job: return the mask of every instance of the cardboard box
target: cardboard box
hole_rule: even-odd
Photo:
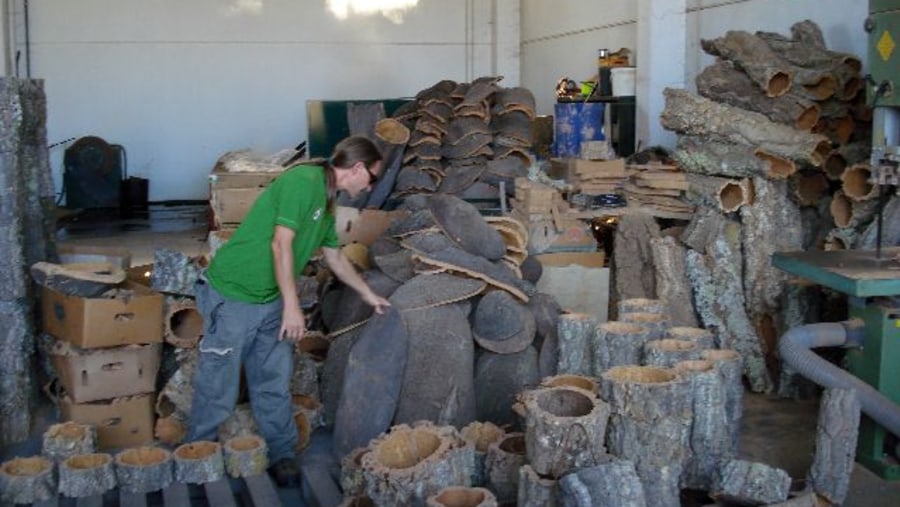
[[[96,426],[98,446],[103,449],[123,448],[149,444],[153,441],[155,395],[151,393],[96,402],[76,403],[67,396],[58,399],[62,419]]]
[[[566,252],[537,255],[543,267],[543,273],[536,286],[539,291],[554,296],[565,311],[579,313],[586,313],[596,316],[602,323],[608,319],[609,301],[609,268],[604,267],[604,252]]]
[[[570,183],[578,182],[585,179],[598,178],[614,178],[623,179],[627,177],[626,168],[624,159],[617,159],[605,161],[597,160],[588,160],[576,158],[555,158],[550,161],[549,177],[557,179],[562,179]]]
[[[135,345],[101,349],[81,349],[66,342],[56,340],[50,349],[51,360],[63,387],[73,402],[81,403],[139,394],[154,392],[156,377],[160,365],[161,344]]]
[[[86,298],[65,295],[46,287],[42,287],[42,297],[43,331],[53,336],[82,348],[91,348],[112,347],[131,344],[160,343],[163,339],[163,296],[142,285],[126,281],[121,287],[131,292],[131,297],[103,298]]]
[[[210,173],[210,203],[213,213],[213,218],[216,228],[222,228],[235,227],[240,224],[252,206],[256,199],[270,183],[282,173],[278,172],[231,172],[217,168]]]

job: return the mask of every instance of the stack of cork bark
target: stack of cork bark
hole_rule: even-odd
[[[690,218],[695,206],[684,200],[684,192],[689,189],[689,182],[686,174],[676,164],[650,163],[648,164],[631,164],[627,166],[628,180],[624,187],[625,194],[629,203],[638,205],[655,211],[664,216],[669,216],[675,218]]]
[[[789,284],[785,275],[771,266],[771,253],[837,245],[838,237],[845,248],[863,245],[845,230],[865,228],[871,219],[875,189],[866,179],[869,171],[866,165],[870,114],[864,103],[859,57],[826,49],[821,31],[810,20],[793,24],[790,37],[772,33],[732,31],[719,38],[702,41],[704,50],[720,59],[697,76],[698,95],[684,90],[665,89],[666,106],[660,118],[664,127],[679,134],[675,159],[688,176],[688,198],[699,206],[687,228],[667,234],[643,225],[645,246],[652,244],[653,255],[644,256],[656,265],[656,278],[625,291],[624,297],[667,296],[666,292],[693,295],[695,310],[704,326],[717,330],[724,346],[737,350],[743,356],[745,372],[754,391],[771,391],[775,386],[771,375],[777,365],[773,353],[775,339],[785,330],[806,321],[806,308],[800,308],[799,288]]]

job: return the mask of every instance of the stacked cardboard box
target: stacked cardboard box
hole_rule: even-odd
[[[591,195],[611,194],[620,191],[627,180],[626,168],[624,159],[602,160],[591,160],[579,158],[567,158],[565,159],[552,159],[551,164],[551,172],[561,176],[567,183],[571,184],[575,192]]]
[[[628,165],[629,180],[625,187],[625,191],[628,202],[652,209],[661,214],[667,214],[677,218],[690,218],[695,208],[683,199],[684,193],[689,187],[686,174],[675,165],[658,163],[652,163],[641,165]]]
[[[48,287],[42,287],[43,332],[50,337],[46,349],[58,377],[60,388],[57,392],[62,419],[96,426],[99,447],[115,448],[147,444],[153,440],[155,385],[159,365],[162,337],[162,296],[145,286],[127,280],[102,296],[90,298],[64,294]],[[91,249],[90,255],[98,255],[97,249]]]

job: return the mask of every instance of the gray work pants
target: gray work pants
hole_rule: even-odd
[[[202,280],[195,285],[196,305],[203,318],[204,334],[199,346],[198,364],[193,381],[194,391],[189,432],[186,441],[216,440],[219,425],[233,413],[239,392],[241,365],[243,364],[254,418],[267,444],[271,463],[283,458],[293,458],[298,440],[289,388],[293,364],[291,341],[278,341],[282,310],[282,299],[264,304],[249,304],[225,298],[210,285]]]

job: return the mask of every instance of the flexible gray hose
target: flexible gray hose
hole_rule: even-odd
[[[821,358],[810,349],[817,347],[856,346],[861,345],[862,330],[859,321],[848,321],[839,323],[818,323],[795,327],[786,332],[779,341],[778,347],[781,359],[805,377],[826,388],[851,388],[856,390],[864,413],[889,432],[900,437],[900,406],[857,377]]]

